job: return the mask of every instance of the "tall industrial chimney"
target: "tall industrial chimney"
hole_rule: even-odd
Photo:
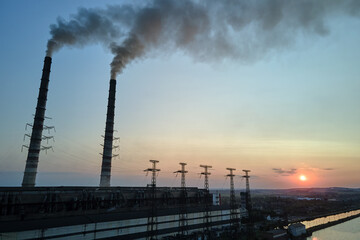
[[[111,169],[112,152],[113,146],[113,132],[114,118],[115,102],[116,84],[116,80],[111,78],[110,82],[108,102],[107,113],[106,126],[105,131],[103,151],[102,163],[100,183],[100,187],[110,187]]]
[[[32,130],[26,163],[25,170],[23,178],[22,187],[34,187],[36,178],[38,164],[39,154],[41,146],[42,134],[44,124],[46,105],[48,88],[50,71],[52,61],[51,57],[45,56],[43,70],[39,92],[37,104]]]

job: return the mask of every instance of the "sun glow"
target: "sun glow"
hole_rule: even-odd
[[[304,175],[300,175],[299,179],[302,181],[306,181],[307,179],[308,178]]]

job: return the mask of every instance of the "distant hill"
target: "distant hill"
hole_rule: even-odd
[[[360,194],[360,188],[356,188],[334,187],[330,187],[328,188],[302,188],[280,189],[251,189],[251,194],[255,196],[258,195],[269,195],[290,196],[303,196],[322,195],[326,195],[349,194]],[[210,191],[213,193],[219,193],[225,196],[230,194],[229,193],[229,189],[211,189]],[[238,189],[234,191],[238,194],[243,191],[245,191],[245,189]]]

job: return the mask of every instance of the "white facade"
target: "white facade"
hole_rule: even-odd
[[[289,233],[293,236],[296,237],[306,234],[306,229],[304,224],[300,223],[297,223],[290,225],[288,228]]]
[[[217,206],[221,205],[221,194],[219,193],[214,193],[212,194],[213,198],[213,205],[217,205]]]

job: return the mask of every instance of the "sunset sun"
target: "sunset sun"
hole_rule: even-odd
[[[308,178],[304,175],[302,175],[298,178],[302,181],[306,181],[307,179]]]

